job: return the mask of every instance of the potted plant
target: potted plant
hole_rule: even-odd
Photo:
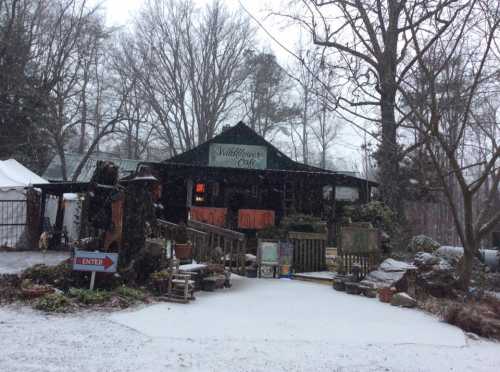
[[[168,271],[166,270],[161,270],[163,271],[158,271],[151,274],[150,277],[152,286],[156,292],[160,293],[158,294],[163,294],[167,293],[168,289],[168,283],[170,275]]]
[[[27,299],[31,299],[40,297],[55,292],[54,288],[48,285],[41,285],[33,284],[31,280],[27,279],[24,279],[21,285],[21,291],[23,296]]]
[[[176,258],[180,260],[187,260],[192,259],[192,245],[188,238],[187,229],[185,225],[179,225],[174,229],[173,234],[173,238],[175,242],[174,249]]]

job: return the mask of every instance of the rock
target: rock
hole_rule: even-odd
[[[447,246],[442,246],[435,252],[436,256],[440,257],[444,259],[450,263],[451,265],[456,266],[460,261],[463,255],[463,248],[461,247]]]
[[[396,306],[398,306],[410,308],[416,307],[417,303],[417,301],[406,293],[404,292],[400,292],[393,295],[391,301],[391,305]]]
[[[406,291],[407,289],[406,272],[410,269],[415,269],[415,266],[407,263],[389,258],[389,259],[384,260],[376,270],[369,273],[367,275],[361,282],[362,285],[368,285],[375,288],[388,287],[395,287],[400,291]]]
[[[439,248],[440,248],[440,244],[431,238],[427,236],[423,235],[420,235],[413,237],[408,246],[408,248],[410,252],[417,252],[421,251],[429,253],[433,253],[435,251]]]
[[[389,258],[385,260],[380,264],[379,269],[380,270],[387,272],[395,272],[406,271],[406,270],[415,268],[415,266],[402,261],[398,261],[391,258]]]
[[[427,270],[431,269],[433,265],[439,264],[441,260],[440,258],[432,254],[425,252],[418,252],[415,256],[414,261],[414,265],[420,270]]]
[[[458,276],[455,267],[442,257],[432,254],[424,252],[418,252],[415,256],[414,263],[417,268],[417,275],[416,282],[418,286],[422,288],[428,293],[435,297],[446,297],[453,296],[454,289],[457,287],[458,281]]]
[[[471,339],[476,341],[480,340],[480,338],[477,334],[470,332],[464,332],[467,337]]]

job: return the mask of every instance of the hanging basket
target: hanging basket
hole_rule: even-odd
[[[182,260],[188,260],[192,258],[192,251],[193,251],[191,243],[180,244],[176,243],[174,247],[175,255],[177,259]]]

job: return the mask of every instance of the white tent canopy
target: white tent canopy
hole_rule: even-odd
[[[47,183],[49,182],[37,175],[14,159],[3,160],[5,161],[0,160],[0,190],[19,189],[23,189],[28,186],[35,184]]]
[[[15,247],[18,243],[24,230],[26,221],[26,192],[25,188],[33,184],[48,183],[46,180],[40,177],[14,159],[0,161],[0,246]]]

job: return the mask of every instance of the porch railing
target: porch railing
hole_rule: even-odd
[[[234,272],[245,273],[246,249],[246,240],[244,234],[231,230],[208,224],[196,221],[189,221],[186,228],[188,237],[193,246],[193,258],[198,262],[208,262],[217,256],[215,248],[220,247],[218,254],[222,254],[227,266]],[[156,234],[166,239],[172,239],[175,230],[178,226],[177,224],[163,220],[157,220],[159,232]]]
[[[197,261],[201,261],[201,256],[200,252],[203,252],[207,244],[208,234],[190,227],[186,227],[186,229],[189,241],[193,244],[193,258]],[[180,225],[164,220],[158,219],[157,222],[159,231],[157,235],[161,236],[162,238],[169,239],[173,239],[176,228]]]
[[[199,261],[208,261],[213,256],[213,252],[219,247],[226,263],[226,266],[229,266],[230,270],[234,272],[245,273],[246,249],[246,240],[244,234],[224,228],[196,221],[190,220],[188,222],[188,226],[193,229],[204,232],[208,235],[207,242],[203,250],[198,251]]]

